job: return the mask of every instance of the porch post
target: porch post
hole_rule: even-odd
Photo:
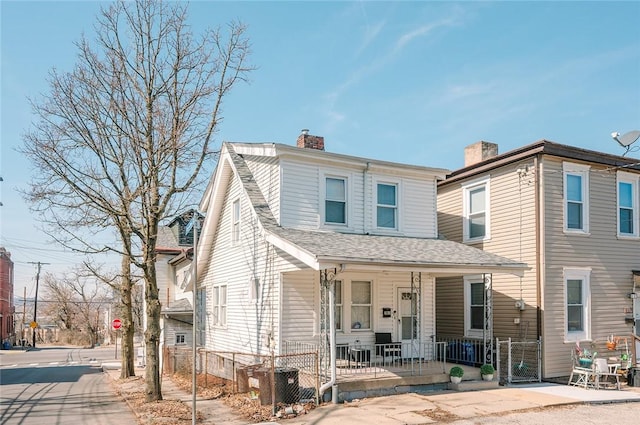
[[[483,274],[484,284],[484,296],[485,294],[484,310],[483,345],[483,363],[489,364],[493,364],[493,312],[492,289],[492,274]]]
[[[417,335],[417,351],[414,343],[411,344],[412,357],[419,359],[421,355],[422,344],[421,333],[421,302],[422,278],[421,272],[411,272],[411,293],[416,295],[415,306],[415,312],[412,304],[411,313],[411,318],[412,328],[414,323],[416,324],[416,328],[412,329],[411,340],[415,340]],[[422,363],[420,361],[420,369]]]
[[[335,310],[331,303],[335,302],[332,295],[335,293],[335,280],[337,269],[325,269],[320,271],[320,343],[318,344],[320,348],[320,367],[325,377],[330,375],[331,361],[331,350],[335,351],[335,329],[331,329],[331,324],[335,322],[331,316],[331,312]]]

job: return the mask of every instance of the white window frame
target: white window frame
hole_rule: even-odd
[[[470,243],[489,240],[491,238],[490,201],[490,176],[462,184],[463,206],[463,242]],[[484,214],[485,220],[485,234],[480,237],[471,237],[470,232],[471,218],[472,218],[470,197],[472,192],[480,188],[484,188],[485,204]],[[474,213],[477,215],[480,213]]]
[[[350,178],[345,175],[327,173],[322,175],[321,190],[320,192],[321,196],[322,223],[324,226],[337,227],[348,227],[350,222],[350,199],[351,195],[350,184]],[[344,202],[345,208],[344,215],[345,213],[345,223],[335,222],[328,222],[326,218],[326,201]],[[326,186],[327,179],[343,180],[345,192],[344,200],[334,199],[327,199]]]
[[[570,234],[584,234],[588,235],[590,231],[589,221],[590,211],[589,189],[590,185],[589,178],[590,170],[590,166],[586,165],[567,162],[563,162],[563,220],[564,232]],[[568,227],[568,215],[569,213],[568,202],[577,202],[568,200],[568,176],[577,176],[581,177],[581,193],[582,199],[581,203],[582,207],[582,228],[578,229]]]
[[[175,336],[175,345],[186,345],[186,334],[184,333],[176,333]]]
[[[591,340],[591,305],[590,282],[591,268],[565,268],[563,270],[564,311],[564,335],[565,342],[571,342]],[[569,280],[580,280],[582,283],[581,291],[582,295],[582,315],[583,329],[580,331],[568,331],[568,293],[567,286]]]
[[[232,204],[231,227],[231,241],[233,245],[239,244],[240,240],[241,213],[241,207],[239,198],[235,199]]]
[[[213,287],[213,298],[212,302],[213,306],[213,326],[218,327],[226,327],[227,321],[227,310],[228,290],[228,286],[225,282],[224,284],[215,284]]]
[[[640,175],[629,173],[627,172],[617,171],[616,191],[617,207],[616,212],[617,236],[623,238],[636,238],[640,237],[640,189]],[[629,233],[625,233],[621,232],[620,212],[622,208],[627,208],[620,205],[620,183],[630,184],[632,193],[632,203],[631,207],[633,232]]]
[[[376,228],[382,230],[399,230],[399,197],[400,187],[399,183],[395,182],[387,181],[376,181],[375,188],[376,192],[376,207],[375,216]],[[388,204],[381,204],[378,199],[378,189],[380,185],[391,186],[395,188],[395,204],[392,205]],[[392,227],[380,226],[378,222],[378,208],[392,209],[394,213],[394,226]]]
[[[472,329],[471,326],[471,284],[481,284],[483,288],[483,318],[484,316],[484,304],[485,282],[482,275],[469,275],[464,277],[464,331],[465,337],[472,338],[483,338],[484,329]],[[483,320],[483,328],[484,326],[484,318]]]

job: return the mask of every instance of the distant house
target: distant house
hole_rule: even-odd
[[[11,258],[11,254],[3,246],[0,249],[0,345],[7,341],[11,344],[15,343],[14,312],[15,312],[14,301],[14,264]]]
[[[530,145],[499,155],[495,144],[482,141],[465,149],[465,167],[452,173],[438,185],[438,230],[448,239],[529,264],[531,268],[520,277],[504,274],[493,277],[493,332],[496,337],[520,340],[542,338],[542,376],[548,378],[568,375],[571,367],[571,351],[578,342],[586,347],[597,346],[601,354],[608,336],[638,334],[640,330],[640,160],[591,151],[542,140]],[[477,312],[482,310],[482,279],[478,276],[437,278],[436,288],[436,328],[439,336],[474,339],[482,337],[482,321]]]
[[[206,215],[198,248],[198,285],[205,289],[207,303],[205,347],[210,350],[262,354],[283,354],[293,343],[306,343],[325,352],[340,348],[348,352],[357,351],[361,357],[352,359],[374,363],[379,333],[403,348],[394,355],[408,359],[434,360],[436,312],[435,301],[435,277],[440,276],[503,273],[521,274],[526,265],[460,243],[439,239],[436,209],[436,183],[447,175],[445,170],[324,152],[324,138],[302,132],[295,146],[280,144],[224,143],[216,170],[199,208]]]
[[[158,237],[156,247],[156,266],[157,282],[161,306],[161,313],[160,326],[161,330],[160,343],[161,353],[164,347],[181,346],[192,346],[193,294],[189,285],[191,273],[191,262],[193,247],[193,230],[187,227],[193,216],[195,210],[190,210],[176,217],[166,225],[159,227]]]

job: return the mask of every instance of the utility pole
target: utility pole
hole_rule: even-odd
[[[31,325],[33,330],[32,337],[32,347],[35,348],[36,346],[36,338],[37,316],[37,306],[38,296],[39,280],[41,268],[42,265],[47,265],[51,263],[33,262],[28,263],[37,265],[36,284],[35,296],[34,303],[34,312],[33,321]]]
[[[23,315],[21,327],[20,332],[21,330],[20,336],[21,340],[21,344],[20,345],[24,348],[26,344],[25,341],[26,341],[24,331],[24,324],[26,320],[26,285],[23,289]]]

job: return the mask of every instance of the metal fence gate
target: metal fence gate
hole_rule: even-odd
[[[499,379],[501,384],[508,384],[522,382],[541,382],[541,340],[513,342],[510,338],[506,340],[496,339],[496,343],[497,351],[496,355],[497,361],[497,369],[499,373]]]

